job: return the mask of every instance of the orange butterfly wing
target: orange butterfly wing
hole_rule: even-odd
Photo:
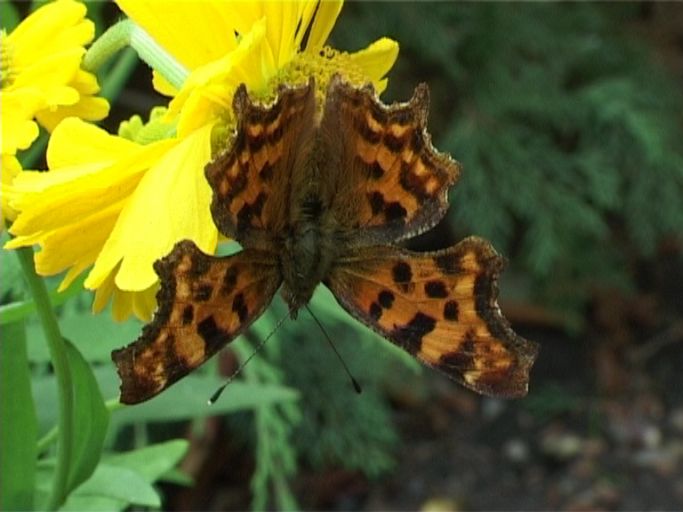
[[[214,193],[211,208],[214,221],[222,234],[248,244],[264,247],[263,239],[270,239],[266,234],[281,233],[285,228],[289,215],[290,205],[288,199],[292,185],[292,174],[305,163],[300,160],[308,155],[306,146],[313,139],[315,106],[315,89],[312,79],[308,85],[296,88],[280,87],[277,100],[270,106],[252,102],[243,84],[237,89],[233,102],[234,112],[238,123],[235,137],[229,149],[206,166],[205,174]]]
[[[497,304],[497,279],[504,262],[486,241],[471,237],[448,249],[429,253],[416,253],[394,247],[382,246],[363,248],[341,258],[325,282],[342,306],[352,315],[417,358],[477,392],[493,396],[516,397],[526,395],[530,368],[536,356],[537,345],[515,334],[501,314]]]
[[[155,271],[160,275],[161,287],[157,295],[159,306],[152,322],[145,326],[141,335],[136,341],[124,348],[113,352],[112,356],[122,381],[120,402],[128,404],[140,403],[154,396],[195,369],[243,331],[265,310],[282,281],[273,256],[250,248],[229,257],[215,257],[204,254],[190,241],[178,242],[170,254],[155,263]]]
[[[442,218],[448,207],[447,189],[456,182],[460,173],[460,165],[446,154],[440,153],[432,146],[430,136],[426,130],[429,95],[427,86],[423,83],[417,87],[412,99],[406,103],[385,105],[378,99],[371,85],[359,88],[348,85],[337,74],[330,82],[320,129],[324,149],[328,155],[323,159],[329,202],[332,206],[332,214],[342,228],[353,230],[353,242],[363,245],[396,241],[414,236],[432,227]]]

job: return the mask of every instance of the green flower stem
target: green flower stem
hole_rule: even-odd
[[[180,89],[188,75],[188,71],[163,48],[144,30],[130,20],[122,20],[108,29],[91,45],[83,59],[83,68],[88,71],[95,72],[116,53],[127,46],[131,46],[137,53],[142,60],[159,73],[176,88]]]
[[[33,250],[29,248],[21,248],[16,250],[21,266],[35,304],[40,321],[47,341],[58,386],[59,417],[58,424],[58,444],[56,470],[51,494],[48,504],[48,509],[55,510],[61,506],[66,498],[66,494],[70,461],[72,433],[74,428],[73,421],[73,390],[71,373],[66,353],[66,348],[49,297],[48,291],[42,278],[37,275],[33,261]]]

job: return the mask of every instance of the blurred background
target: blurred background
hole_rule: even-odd
[[[546,4],[366,2],[346,4],[329,42],[335,48],[354,51],[383,35],[399,41],[400,53],[383,100],[407,100],[418,83],[427,82],[431,92],[429,128],[435,146],[464,164],[463,176],[450,194],[451,208],[443,223],[408,245],[419,250],[441,249],[473,233],[489,239],[510,261],[501,283],[501,308],[518,332],[541,345],[526,399],[507,401],[481,397],[421,366],[349,318],[326,290],[320,289],[311,303],[364,392],[358,396],[309,315],[285,323],[212,410],[203,406],[210,394],[268,332],[286,309],[279,299],[249,333],[201,370],[152,402],[115,413],[108,445],[111,451],[127,450],[174,438],[186,438],[190,445],[177,470],[162,480],[165,510],[285,509],[378,510],[671,510],[683,508],[683,3]],[[90,315],[90,294],[80,293],[60,310],[64,330],[94,366],[105,397],[115,397],[118,383],[108,352],[137,338],[140,322],[114,323],[108,314]],[[150,71],[140,63],[118,98],[105,125],[115,132],[119,122],[163,102],[150,88]],[[44,426],[55,422],[54,381],[42,368],[48,357],[37,324],[28,326],[32,360],[38,374],[34,391]],[[115,5],[94,2],[89,8],[100,30],[120,16]],[[12,263],[3,262],[3,301],[21,286]]]

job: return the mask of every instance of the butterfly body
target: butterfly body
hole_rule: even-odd
[[[266,308],[279,288],[293,318],[309,302],[316,287],[322,282],[351,315],[425,363],[477,392],[497,396],[521,396],[526,394],[529,370],[536,356],[536,345],[514,334],[497,306],[497,279],[504,263],[487,241],[472,236],[449,248],[431,253],[408,252],[395,244],[433,227],[447,211],[447,190],[459,178],[460,164],[433,148],[426,127],[429,91],[421,84],[409,102],[386,106],[381,103],[370,86],[356,89],[334,76],[321,109],[316,106],[314,85],[280,89],[278,98],[271,106],[252,103],[243,85],[237,90],[233,103],[238,125],[231,147],[207,166],[205,175],[214,192],[211,211],[219,232],[240,242],[244,250],[232,256],[219,258],[204,254],[190,241],[179,242],[170,254],[154,264],[161,281],[158,312],[137,341],[112,354],[122,380],[121,402],[136,403],[150,398],[190,372],[247,328]]]

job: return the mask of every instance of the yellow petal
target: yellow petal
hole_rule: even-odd
[[[178,94],[178,89],[167,81],[162,75],[155,70],[153,70],[153,86],[156,91],[163,95],[167,96],[172,97]]]
[[[66,118],[77,118],[92,121],[97,121],[105,118],[109,112],[109,104],[107,100],[103,98],[90,96],[82,96],[80,100],[75,104],[66,106],[60,106],[55,109],[45,109],[37,111],[35,115],[41,125],[51,132]]]
[[[0,180],[0,211],[1,215],[0,220],[0,231],[4,230],[6,221],[13,221],[17,213],[9,204],[8,187],[13,181],[16,176],[21,172],[21,165],[15,156],[3,153],[1,159]]]
[[[210,138],[212,126],[208,124],[187,137],[166,153],[145,175],[130,198],[86,281],[85,285],[90,288],[98,287],[115,266],[121,264],[115,280],[117,288],[130,291],[138,291],[150,287],[158,279],[152,268],[153,262],[169,253],[176,242],[185,239],[192,239],[204,252],[213,253],[217,238],[217,230],[212,220],[209,208],[212,192],[204,176],[204,166],[210,159]]]
[[[263,70],[259,65],[264,47],[265,22],[263,18],[254,24],[251,31],[241,40],[239,45],[234,51],[220,59],[194,70],[189,76],[178,95],[169,104],[169,118],[179,114],[178,135],[181,137],[208,123],[213,122],[222,114],[231,112],[232,95],[239,83],[246,83],[250,89],[258,89],[265,85]]]
[[[115,162],[93,162],[49,172],[42,173],[25,171],[15,178],[12,186],[15,196],[12,200],[12,206],[21,211],[10,231],[17,236],[55,229],[74,222],[130,195],[137,185],[143,172],[159,159],[171,145],[173,141],[160,141],[155,143],[139,147],[137,151],[125,155]]]
[[[395,62],[398,55],[398,43],[388,38],[381,38],[364,49],[354,53],[349,56],[353,63],[357,65],[373,82],[378,92],[381,92],[386,86],[386,80],[381,80],[391,68]]]
[[[111,205],[87,217],[78,219],[72,223],[51,231],[39,237],[41,249],[35,256],[36,271],[42,275],[54,275],[72,267],[69,275],[67,275],[59,288],[64,289],[82,272],[93,264],[115,222],[117,217],[123,206],[122,201]]]
[[[7,42],[14,48],[13,60],[19,68],[28,66],[44,58],[46,54],[55,54],[73,48],[82,46],[91,41],[94,35],[94,25],[91,21],[84,19],[86,12],[86,8],[84,4],[70,0],[60,0],[46,4],[34,12],[19,24],[14,31],[7,36]]]
[[[4,92],[0,95],[1,103],[0,107],[1,129],[0,141],[3,154],[15,154],[18,149],[27,149],[34,140],[38,137],[39,131],[37,124],[32,119],[34,112],[44,106],[44,102],[38,90],[25,89],[20,91]]]
[[[329,36],[343,5],[343,1],[322,1],[317,4],[318,9],[312,24],[305,51],[316,52],[320,50]]]

